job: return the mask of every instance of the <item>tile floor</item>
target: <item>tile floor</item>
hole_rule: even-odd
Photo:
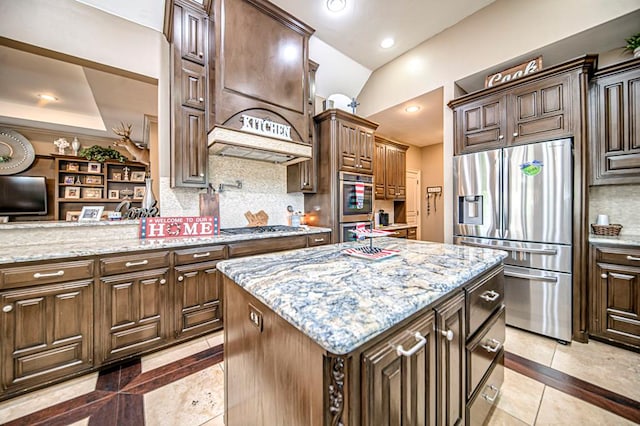
[[[84,425],[93,426],[106,424],[122,426],[131,425],[191,425],[222,426],[224,404],[223,365],[213,352],[222,343],[223,333],[219,332],[146,357],[139,362],[122,368],[118,375],[117,395],[121,398],[112,399],[117,389],[107,383],[107,374],[92,374],[0,403],[0,424],[32,425],[37,424]],[[593,341],[586,345],[577,343],[565,346],[549,339],[512,328],[507,328],[506,351],[541,365],[551,371],[557,371],[627,397],[639,412],[640,406],[640,354]],[[636,423],[506,367],[505,379],[496,409],[488,421],[488,425],[631,425]],[[93,401],[91,407],[80,407],[72,402],[83,398]]]

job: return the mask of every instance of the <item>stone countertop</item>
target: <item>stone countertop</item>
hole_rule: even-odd
[[[401,250],[397,256],[377,261],[353,257],[343,253],[344,249],[362,245],[355,242],[330,245],[218,262],[218,269],[283,318],[326,350],[335,354],[349,353],[374,337],[446,295],[502,261],[508,254],[502,251],[384,237],[375,240],[377,247]]]
[[[609,236],[605,236],[590,234],[589,237],[589,242],[593,244],[602,244],[622,246],[633,246],[640,247],[640,235],[629,235]]]
[[[160,249],[169,249],[210,244],[224,244],[233,242],[280,237],[313,234],[325,232],[331,232],[331,229],[318,227],[306,227],[297,231],[260,233],[256,234],[232,235],[223,235],[208,237],[176,238],[146,239],[130,238],[118,239],[116,235],[113,239],[93,240],[83,240],[62,243],[48,242],[41,244],[18,246],[11,246],[10,243],[0,245],[0,264],[6,264],[20,262],[75,258],[77,257],[110,254],[133,251]]]
[[[385,226],[379,225],[376,229],[388,231],[392,231],[396,230],[412,228],[417,227],[417,225],[413,225],[397,223],[396,223],[389,225]]]

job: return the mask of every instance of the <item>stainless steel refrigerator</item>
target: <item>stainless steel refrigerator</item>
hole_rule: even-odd
[[[454,223],[454,242],[458,244],[504,249],[510,255],[505,261],[505,289],[506,323],[563,341],[571,341],[572,285],[572,175],[573,163],[571,138],[488,151],[454,157],[455,212]]]

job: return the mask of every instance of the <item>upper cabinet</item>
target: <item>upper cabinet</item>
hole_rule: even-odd
[[[385,138],[375,135],[375,199],[400,200],[406,200],[406,152],[409,147]]]
[[[453,100],[448,105],[454,110],[455,136],[455,155],[463,154],[507,146],[537,142],[575,135],[574,117],[581,115],[580,106],[580,74],[588,73],[595,64],[595,56],[586,56],[569,62],[555,66],[515,81],[475,92]]]
[[[591,183],[595,185],[640,183],[640,59],[634,59],[599,70],[595,75],[591,90],[591,115],[590,130],[592,145],[592,166]]]

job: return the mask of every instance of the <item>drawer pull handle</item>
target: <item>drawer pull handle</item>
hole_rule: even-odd
[[[197,258],[206,257],[210,256],[210,252],[205,252],[207,253],[197,253],[193,254],[193,258]]]
[[[314,242],[318,243],[320,242],[324,242],[324,238],[316,238],[315,237]]]
[[[4,313],[8,313],[12,311],[13,310],[13,306],[9,304],[10,305],[5,305],[2,309]]]
[[[60,277],[64,275],[65,273],[65,271],[63,270],[59,270],[59,271],[52,273],[37,273],[33,274],[33,276],[35,279],[51,277]]]
[[[417,352],[421,348],[426,345],[427,341],[425,337],[419,332],[415,332],[414,337],[417,341],[415,345],[408,350],[405,350],[401,344],[396,347],[397,354],[407,357],[411,356]]]
[[[494,396],[492,397],[485,393],[482,394],[482,397],[489,402],[492,403],[495,401],[498,396],[500,392],[500,389],[493,385],[489,385],[486,387],[495,392]]]
[[[125,263],[125,267],[141,266],[144,265],[148,264],[150,262],[146,259],[141,261],[135,262],[127,262]]]
[[[453,341],[454,335],[453,331],[451,330],[442,330],[441,333],[448,341]]]
[[[177,280],[180,282],[183,282],[184,280],[184,276],[178,276]]]
[[[636,261],[640,261],[640,257],[636,257],[629,255],[625,258],[627,258],[627,260]]]
[[[496,292],[493,290],[489,290],[485,292],[479,297],[481,298],[488,302],[493,302],[497,300],[500,296],[500,293]]]
[[[485,349],[486,351],[490,353],[494,353],[498,351],[502,346],[501,342],[495,339],[490,339],[485,345],[481,345],[481,347]],[[493,346],[489,345],[493,343]]]

